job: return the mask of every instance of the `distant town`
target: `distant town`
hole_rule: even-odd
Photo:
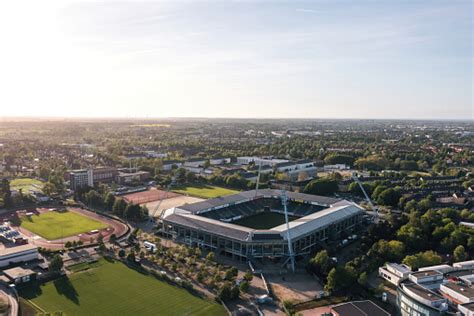
[[[69,120],[3,121],[0,127],[0,227],[1,305],[2,313],[13,315],[177,314],[182,315],[474,315],[474,125],[470,121],[310,120],[167,119],[163,120]]]

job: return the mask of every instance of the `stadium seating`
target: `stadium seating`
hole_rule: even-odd
[[[255,200],[234,205],[217,210],[204,213],[202,215],[208,218],[219,220],[227,221],[237,217],[242,218],[254,215],[265,210],[267,208],[273,211],[281,212],[285,211],[280,199],[266,198]],[[323,209],[325,207],[291,201],[288,201],[287,208],[290,215],[301,217],[314,213]]]

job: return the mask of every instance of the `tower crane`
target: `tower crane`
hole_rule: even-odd
[[[378,218],[379,212],[378,207],[375,206],[366,191],[359,179],[359,178],[356,172],[352,173],[352,179],[358,184],[366,199],[370,207],[374,212],[374,218]]]

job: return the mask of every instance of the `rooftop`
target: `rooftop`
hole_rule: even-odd
[[[30,269],[25,269],[21,267],[16,267],[14,268],[8,269],[3,271],[4,274],[9,278],[13,280],[26,276],[31,275],[36,273]]]
[[[442,275],[444,274],[436,270],[426,270],[424,271],[420,271],[412,273],[411,275],[417,278],[428,277]]]
[[[1,249],[0,250],[0,257],[16,253],[30,250],[37,249],[37,246],[30,244],[24,244],[26,245],[21,245],[13,247],[9,247]]]
[[[450,282],[443,284],[441,288],[445,287],[462,295],[466,297],[473,298],[474,298],[474,289],[466,285],[462,285]]]
[[[358,301],[343,303],[339,305],[332,307],[332,310],[336,312],[341,316],[390,316],[390,314],[371,301],[367,300],[365,301]]]
[[[426,288],[414,283],[402,283],[403,287],[417,295],[424,299],[429,301],[431,302],[435,302],[440,300],[444,300],[444,298],[440,295]]]

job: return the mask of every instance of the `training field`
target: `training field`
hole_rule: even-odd
[[[140,273],[117,261],[108,261],[101,259],[97,267],[85,271],[72,274],[69,278],[65,277],[58,280],[49,282],[39,287],[29,287],[19,292],[21,296],[46,313],[62,312],[62,315],[191,315],[227,315],[224,308],[216,303],[195,296],[183,289],[158,280],[151,276]]]
[[[167,192],[162,190],[154,189],[156,188],[151,188],[151,189],[144,191],[123,195],[122,197],[125,201],[129,203],[132,202],[135,204],[142,204],[146,203],[175,197],[179,196],[179,194],[172,192]]]
[[[238,193],[238,191],[221,187],[206,185],[195,185],[191,186],[181,187],[172,191],[183,194],[197,197],[206,199],[215,198],[227,195]]]
[[[283,214],[271,212],[263,212],[258,214],[257,214],[240,219],[232,222],[232,224],[240,225],[254,229],[269,229],[280,225],[285,223],[285,217]],[[294,216],[288,216],[289,221],[299,218]]]
[[[54,240],[75,235],[93,230],[107,228],[106,224],[71,211],[49,211],[27,217],[23,215],[20,219],[21,223],[21,227],[48,240]]]
[[[42,181],[36,179],[28,178],[19,178],[11,180],[10,185],[11,189],[14,190],[19,190],[21,189],[24,194],[26,194],[31,190],[42,190],[42,188],[44,184]]]

